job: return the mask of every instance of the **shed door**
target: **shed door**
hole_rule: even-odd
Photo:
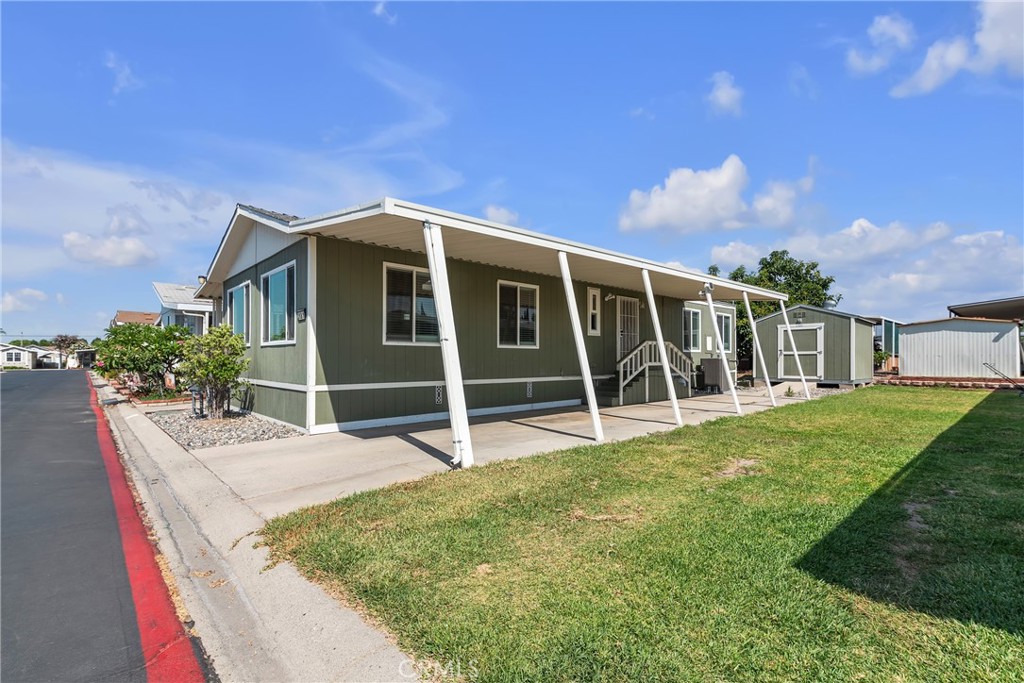
[[[617,300],[617,358],[621,359],[624,355],[638,346],[640,342],[639,321],[639,299],[619,296]]]
[[[824,357],[824,323],[791,326],[796,347],[796,352],[791,349],[785,325],[778,325],[778,377],[785,379],[799,379],[800,375],[796,365],[798,361],[806,379],[823,379]]]

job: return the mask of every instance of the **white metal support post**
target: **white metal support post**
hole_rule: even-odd
[[[651,318],[655,333],[663,373],[665,377],[666,386],[674,417],[677,425],[682,426],[683,422],[679,408],[669,361],[653,291],[648,271],[644,268],[641,272]]]
[[[307,292],[306,315],[306,430],[311,431],[316,424],[316,375],[318,352],[316,333],[317,295],[316,281],[317,277],[317,236],[307,236]]]
[[[604,435],[597,404],[594,386],[580,321],[577,303],[566,253],[559,250],[558,259],[566,297],[568,311],[572,328],[588,406],[592,421],[596,441],[601,444],[604,440]]]
[[[717,345],[717,350],[720,356],[722,371],[725,376],[736,411],[738,415],[742,415],[742,411],[724,347],[724,343],[721,331],[717,323],[717,317],[711,293],[713,286],[711,283],[706,283],[702,291],[710,312],[710,316],[716,339]]]
[[[790,344],[793,351],[794,359],[801,381],[806,398],[810,400],[810,395],[809,390],[803,370],[798,351],[793,335],[784,301],[780,300],[780,306]],[[783,356],[783,364],[784,362],[784,354]]]
[[[778,406],[769,380],[769,378],[766,361],[760,345],[754,317],[753,317],[749,299],[748,293],[744,290],[743,297],[747,314],[750,323],[754,348],[754,354],[756,358],[760,363],[766,387],[773,407]]]
[[[438,326],[454,451],[454,464],[465,468],[473,465],[474,461],[456,332],[442,233],[439,226],[424,221],[423,226],[426,252],[437,312]]]

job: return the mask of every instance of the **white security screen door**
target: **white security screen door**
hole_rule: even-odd
[[[624,355],[639,345],[640,341],[639,322],[639,299],[619,296],[617,300],[617,352],[616,357],[621,359]]]
[[[818,324],[791,325],[796,348],[795,354],[790,345],[785,325],[778,325],[778,377],[784,379],[799,379],[799,374],[796,363],[799,362],[804,374],[807,379],[823,379],[824,357],[823,359],[824,348],[823,344],[824,324]]]

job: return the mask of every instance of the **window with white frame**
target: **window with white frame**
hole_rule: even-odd
[[[599,336],[601,332],[600,320],[601,316],[601,298],[600,289],[594,288],[587,288],[587,299],[588,315],[587,319],[588,329],[588,335],[593,336]]]
[[[434,294],[429,272],[425,269],[399,265],[385,264],[384,303],[384,343],[438,343],[440,336]]]
[[[262,307],[262,342],[267,345],[290,343],[295,341],[295,263],[291,262],[273,270],[262,276],[261,281]]]
[[[725,313],[716,313],[716,321],[723,340],[723,349],[725,353],[732,353],[733,324],[733,315]]]
[[[537,348],[539,344],[538,318],[539,290],[537,286],[511,282],[498,281],[498,345],[502,347],[518,347]]]
[[[6,362],[15,362],[20,363],[22,359],[20,351],[6,351]]]
[[[683,330],[683,350],[690,351],[700,351],[701,347],[701,315],[699,310],[693,309],[684,309],[683,314],[684,329]]]
[[[232,328],[233,333],[242,335],[246,344],[250,344],[250,283],[246,282],[228,290],[226,300],[226,321]]]

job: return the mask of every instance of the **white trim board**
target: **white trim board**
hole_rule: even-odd
[[[348,384],[317,385],[313,388],[318,392],[371,390],[392,389],[419,388],[442,386],[446,383],[444,379],[433,380],[398,382],[358,383]],[[534,382],[583,381],[583,376],[555,376],[549,377],[498,378],[492,379],[478,379],[464,380],[463,384],[471,386],[476,385],[507,384]],[[595,376],[594,379],[610,377],[614,375]]]
[[[309,434],[319,434],[366,429],[389,426],[398,426],[425,422],[444,421],[449,419],[448,411],[440,412],[363,420],[329,424],[315,425],[310,429]],[[491,415],[518,412],[525,412],[555,408],[580,406],[583,402],[579,399],[566,400],[471,409],[467,411],[470,417]]]

